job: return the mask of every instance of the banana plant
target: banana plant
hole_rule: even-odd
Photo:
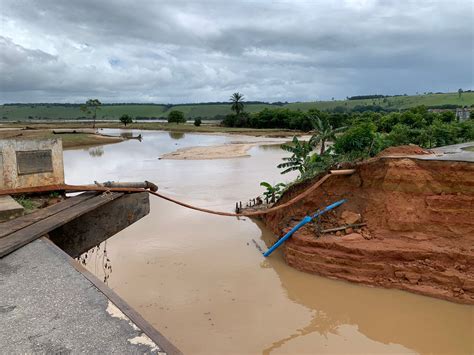
[[[289,157],[283,157],[284,163],[279,164],[277,167],[281,169],[286,169],[280,173],[285,174],[292,171],[299,171],[301,175],[304,173],[309,163],[310,159],[310,153],[312,152],[313,148],[309,142],[301,141],[295,136],[290,144],[282,144],[280,148],[293,154]]]
[[[310,147],[315,147],[320,143],[320,155],[324,154],[326,150],[326,145],[327,141],[332,141],[333,143],[336,139],[336,134],[345,131],[346,127],[333,128],[329,122],[327,118],[320,119],[318,116],[312,115],[314,116],[310,116],[311,122],[313,129],[314,134],[312,136],[309,142]]]
[[[286,185],[283,183],[279,183],[273,186],[269,183],[264,181],[260,183],[260,187],[261,186],[266,188],[266,190],[263,194],[265,198],[268,202],[273,203],[280,197],[283,191],[283,189]]]

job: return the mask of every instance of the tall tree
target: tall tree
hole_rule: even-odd
[[[244,106],[243,102],[244,96],[241,94],[237,92],[236,92],[230,97],[231,105],[231,110],[235,112],[237,116],[244,110]]]
[[[131,116],[127,114],[123,114],[120,118],[120,122],[123,123],[126,127],[127,125],[128,124],[134,123],[133,122],[133,120]]]
[[[82,111],[88,114],[92,114],[93,118],[93,128],[95,128],[96,122],[96,120],[97,110],[100,109],[101,103],[98,99],[88,99],[85,104],[80,106],[81,111]]]
[[[178,110],[174,110],[170,112],[168,116],[168,123],[174,123],[178,124],[181,123],[185,123],[186,121],[184,114],[184,113]]]
[[[460,87],[458,90],[458,97],[461,98],[463,91],[462,87],[461,89]]]
[[[346,127],[333,128],[328,119],[325,116],[323,119],[313,114],[310,118],[314,133],[310,139],[309,143],[311,147],[315,147],[320,143],[320,155],[323,155],[326,149],[326,145],[327,141],[336,141],[336,133],[342,132]]]

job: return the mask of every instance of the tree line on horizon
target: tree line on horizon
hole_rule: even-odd
[[[174,104],[168,103],[159,103],[129,102],[101,103],[102,106],[115,106],[138,105],[145,105],[169,107],[196,105],[227,105],[229,101],[210,101],[212,102],[178,103]],[[41,103],[3,103],[2,106],[51,106],[74,107],[81,107],[84,103],[66,103],[45,102]],[[396,94],[392,95],[369,94],[367,95],[362,95],[348,96],[344,99],[339,99],[336,101],[341,101],[348,100],[346,101],[362,100],[409,96],[420,96],[420,95]],[[245,105],[262,104],[278,106],[282,106],[291,103],[287,101],[274,101],[274,102],[254,100],[245,101]],[[474,91],[470,89],[464,90],[461,88],[456,91],[460,98],[463,93],[470,93]],[[426,95],[449,94],[453,92],[426,92],[421,95]],[[328,102],[332,100],[316,100],[313,102]],[[294,101],[293,103],[310,102],[308,101]]]
[[[306,171],[320,172],[336,162],[351,161],[358,159],[374,156],[382,150],[391,146],[414,144],[424,148],[430,148],[460,143],[474,140],[474,118],[463,122],[458,121],[453,111],[432,112],[425,106],[414,107],[403,112],[382,113],[378,112],[360,112],[344,113],[326,112],[315,109],[311,109],[306,112],[284,108],[271,109],[266,108],[259,112],[251,114],[244,111],[245,105],[241,100],[244,96],[236,92],[231,98],[231,108],[234,113],[226,116],[222,124],[229,127],[239,127],[273,129],[286,129],[303,131],[313,134],[308,141],[301,141],[295,136],[290,144],[283,144],[281,148],[293,154],[289,157],[284,158],[284,162],[277,167],[285,169],[283,173],[295,170],[299,171],[301,176],[305,176]],[[326,150],[326,145],[328,141],[334,142],[333,146]],[[317,146],[321,147],[319,153],[312,152]]]
[[[352,164],[357,161],[373,157],[387,147],[414,144],[424,148],[430,148],[454,144],[463,142],[474,141],[474,119],[458,123],[454,113],[450,111],[440,112],[429,112],[425,107],[420,106],[401,113],[394,113],[384,114],[371,112],[350,114],[337,114],[311,110],[307,113],[297,112],[281,111],[273,116],[271,110],[264,113],[265,119],[278,116],[277,122],[285,122],[285,117],[289,120],[296,118],[291,114],[296,114],[298,120],[302,118],[307,126],[307,131],[310,136],[309,140],[302,140],[295,135],[290,143],[283,144],[281,148],[292,155],[283,158],[283,162],[276,167],[282,170],[281,175],[293,171],[298,171],[297,181],[304,181],[343,164]],[[285,184],[279,183],[273,186],[264,180],[260,185],[266,189],[264,195],[267,201],[274,202],[280,197],[286,188]],[[254,122],[259,122],[259,114],[253,114]],[[328,142],[332,143],[329,147]]]

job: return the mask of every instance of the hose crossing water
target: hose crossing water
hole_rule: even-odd
[[[187,208],[206,213],[223,216],[240,217],[249,217],[262,215],[274,212],[281,209],[286,208],[298,202],[310,194],[320,186],[331,176],[342,175],[351,175],[356,171],[352,169],[346,170],[331,170],[330,173],[324,176],[310,187],[300,194],[286,202],[278,206],[263,210],[238,213],[234,213],[212,210],[191,205],[186,203],[162,194],[156,191],[154,184],[147,182],[145,187],[124,187],[124,183],[115,186],[107,182],[106,186],[101,184],[91,185],[74,185],[62,184],[36,187],[9,189],[0,190],[0,195],[14,195],[32,193],[38,193],[56,191],[79,192],[87,191],[108,192],[147,192],[153,195],[168,201]]]

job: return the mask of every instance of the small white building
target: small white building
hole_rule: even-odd
[[[470,119],[470,111],[468,107],[463,107],[465,108],[457,108],[456,111],[456,118],[457,118],[459,122],[463,122],[469,119]]]

